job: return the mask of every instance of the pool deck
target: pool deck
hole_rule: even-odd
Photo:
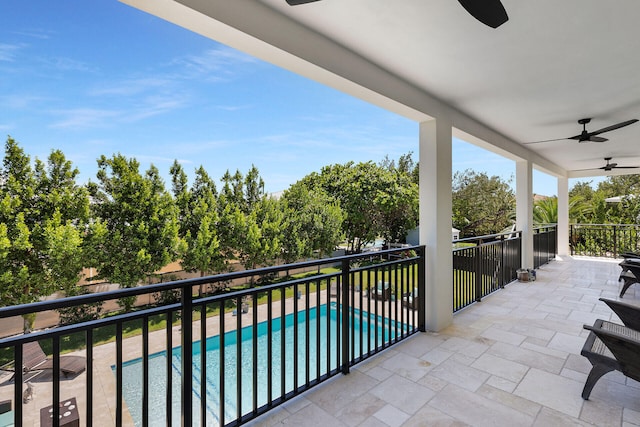
[[[453,325],[438,333],[420,333],[354,367],[349,375],[336,377],[299,396],[250,423],[254,426],[294,425],[315,426],[487,426],[491,425],[528,426],[577,425],[620,426],[640,425],[640,384],[617,373],[609,373],[598,382],[588,402],[579,397],[591,364],[579,353],[588,332],[581,327],[599,318],[616,320],[604,304],[598,301],[599,297],[617,298],[621,285],[617,280],[620,269],[614,260],[568,257],[551,263],[538,270],[537,281],[528,283],[515,282],[454,316]],[[115,363],[115,342],[94,348],[94,426],[115,425],[115,378],[110,366]],[[51,375],[45,372],[32,380],[35,388],[35,398],[24,405],[25,426],[39,426],[39,409],[51,403]],[[85,373],[61,381],[62,398],[76,397],[82,421],[86,407],[85,384]],[[124,361],[142,356],[141,337],[124,339]],[[165,350],[165,330],[150,333],[150,353]],[[12,399],[13,384],[6,384],[6,375],[0,378],[0,400]],[[629,289],[623,300],[640,304],[640,284]],[[207,336],[217,335],[217,320],[207,318]],[[180,328],[173,327],[173,344],[180,345]],[[266,306],[258,307],[258,320],[267,319]],[[243,323],[250,322],[251,312],[240,317]],[[194,322],[194,337],[199,337],[199,322]],[[236,318],[229,312],[227,321],[235,323]],[[132,425],[131,417],[125,417],[124,425]]]

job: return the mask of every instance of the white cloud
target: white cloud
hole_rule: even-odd
[[[122,112],[110,110],[87,108],[76,108],[78,109],[59,110],[53,111],[53,114],[63,117],[59,120],[51,125],[52,128],[77,129],[83,129],[109,126],[114,121],[120,119],[122,116]]]
[[[251,63],[257,63],[257,59],[227,47],[222,47],[215,49],[210,49],[198,55],[189,55],[174,59],[171,64],[180,67],[180,74],[183,78],[192,79],[205,79],[209,81],[226,81],[239,71],[238,66],[244,66]]]
[[[76,60],[71,58],[61,57],[53,57],[51,58],[43,58],[42,62],[49,67],[62,71],[69,71],[90,72],[95,69],[85,62]]]
[[[15,31],[12,33],[18,35],[43,40],[51,39],[51,35],[55,33],[49,30],[39,29],[26,29],[19,31]]]
[[[97,96],[103,96],[107,95],[120,96],[130,96],[135,95],[160,88],[167,88],[172,83],[169,79],[161,77],[148,77],[144,78],[137,78],[127,79],[122,81],[109,84],[103,84],[103,86],[90,91],[88,95]]]
[[[16,58],[17,51],[21,49],[24,45],[14,44],[0,43],[0,61],[7,62],[14,62]]]

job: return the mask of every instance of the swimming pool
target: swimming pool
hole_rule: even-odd
[[[319,313],[315,307],[308,310],[309,325],[307,329],[305,312],[299,312],[297,324],[293,313],[286,315],[284,325],[284,353],[282,349],[283,327],[280,317],[272,320],[272,359],[269,367],[268,348],[268,321],[257,324],[257,402],[259,407],[267,403],[268,395],[268,376],[270,370],[272,381],[271,393],[273,399],[294,390],[294,359],[295,343],[297,340],[297,376],[299,385],[317,378],[319,365],[320,376],[337,368],[336,349],[341,330],[336,305],[320,305]],[[241,367],[237,363],[237,334],[235,330],[224,333],[224,350],[220,351],[220,335],[206,339],[206,425],[219,425],[221,385],[220,380],[220,354],[224,355],[224,401],[225,422],[229,422],[253,410],[253,370],[254,364],[253,325],[241,329]],[[375,347],[376,340],[379,345],[392,339],[400,325],[356,309],[349,319],[353,329],[352,352],[360,354],[360,336],[362,333],[365,352]],[[166,425],[166,391],[167,351],[149,355],[149,425]],[[142,413],[142,358],[123,363],[123,397],[136,426],[141,425]],[[181,346],[171,350],[173,423],[180,423],[180,409]],[[200,422],[201,386],[201,353],[200,342],[193,342],[193,418],[195,424]],[[237,372],[241,372],[241,408],[238,408],[237,389]],[[316,348],[318,328],[320,332],[320,348]],[[331,351],[327,352],[327,329],[329,337]],[[307,366],[311,367],[307,380]],[[309,349],[307,358],[307,341]]]

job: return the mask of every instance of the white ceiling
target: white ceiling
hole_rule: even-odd
[[[586,117],[593,118],[586,130],[595,130],[640,116],[640,2],[636,0],[538,0],[534,1],[502,0],[510,20],[497,29],[487,27],[470,16],[456,0],[326,0],[292,7],[282,0],[122,0],[128,3],[228,44],[411,117],[421,119],[411,112],[416,110],[435,118],[445,109],[451,109],[488,130],[477,136],[517,154],[527,153],[543,169],[570,176],[597,175],[602,171],[572,171],[603,166],[605,156],[622,165],[640,165],[640,122],[602,135],[610,140],[604,143],[580,143],[568,140],[526,145],[524,150],[520,143],[573,136],[583,129],[576,121]],[[375,94],[394,100],[397,104],[381,102]],[[200,12],[185,11],[183,4]]]

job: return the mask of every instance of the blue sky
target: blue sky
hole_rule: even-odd
[[[142,172],[153,162],[167,179],[170,165],[177,158],[190,176],[200,164],[217,180],[226,170],[246,172],[253,163],[259,168],[268,192],[283,190],[295,181],[325,165],[350,161],[379,161],[387,155],[393,159],[411,151],[417,161],[418,125],[411,121],[236,51],[113,0],[22,0],[0,2],[0,132],[17,140],[29,155],[43,159],[54,149],[59,149],[80,169],[80,181],[95,180],[96,160],[100,155],[121,154],[139,159]],[[513,162],[461,141],[454,141],[454,171],[468,168],[509,179],[516,173]],[[556,180],[537,172],[534,177],[534,193],[556,194]]]

